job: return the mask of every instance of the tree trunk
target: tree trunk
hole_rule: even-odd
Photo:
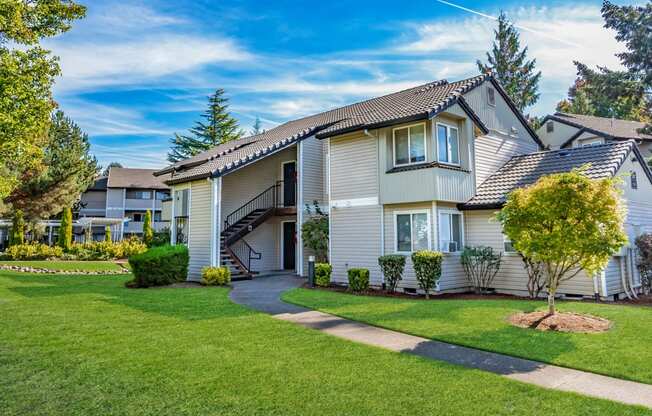
[[[549,315],[554,315],[556,311],[555,308],[555,294],[553,293],[549,293],[548,296],[548,311]]]

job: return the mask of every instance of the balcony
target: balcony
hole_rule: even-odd
[[[150,211],[153,207],[157,210],[160,210],[162,206],[162,202],[159,200],[155,201],[151,199],[131,199],[127,198],[125,201],[125,210],[129,211],[130,210],[145,210],[149,209]]]
[[[143,227],[143,222],[128,221],[130,222],[125,223],[124,229],[124,233],[134,234],[132,233],[141,234]],[[152,227],[156,233],[171,226],[169,221],[159,221],[152,223]]]

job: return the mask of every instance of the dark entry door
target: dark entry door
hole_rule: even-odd
[[[288,270],[295,270],[296,242],[296,222],[283,222],[283,269]]]
[[[296,162],[289,162],[284,164],[283,165],[283,205],[286,207],[291,207],[296,205]]]

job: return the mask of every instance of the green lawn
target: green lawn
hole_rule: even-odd
[[[39,261],[0,261],[0,265],[7,265],[22,266],[47,269],[61,271],[81,270],[82,271],[118,271],[122,269],[114,262],[108,261],[54,261],[43,260]]]
[[[618,415],[651,414],[648,410],[571,394],[546,390],[486,373],[352,343],[260,314],[231,303],[226,288],[126,289],[123,284],[127,277],[109,279],[98,277],[45,276],[0,272],[0,411],[1,415],[216,415],[220,414],[303,415],[385,415],[408,414],[486,415],[526,414],[531,415]]]
[[[545,308],[545,303],[538,301],[504,300],[457,300],[443,299],[428,301],[423,300],[359,296],[320,290],[298,289],[285,294],[284,300],[352,319],[420,336],[565,366],[652,384],[652,308],[575,302],[562,302],[558,304],[558,310],[592,314],[610,319],[614,325],[608,332],[595,334],[574,334],[539,331],[514,327],[505,321],[508,316],[519,311],[531,311]]]

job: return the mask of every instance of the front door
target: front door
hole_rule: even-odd
[[[283,164],[283,206],[287,207],[291,207],[296,205],[296,162],[287,162]]]
[[[283,230],[282,240],[283,244],[282,257],[283,263],[282,268],[285,270],[294,270],[296,263],[295,261],[296,257],[296,222],[282,222]]]

